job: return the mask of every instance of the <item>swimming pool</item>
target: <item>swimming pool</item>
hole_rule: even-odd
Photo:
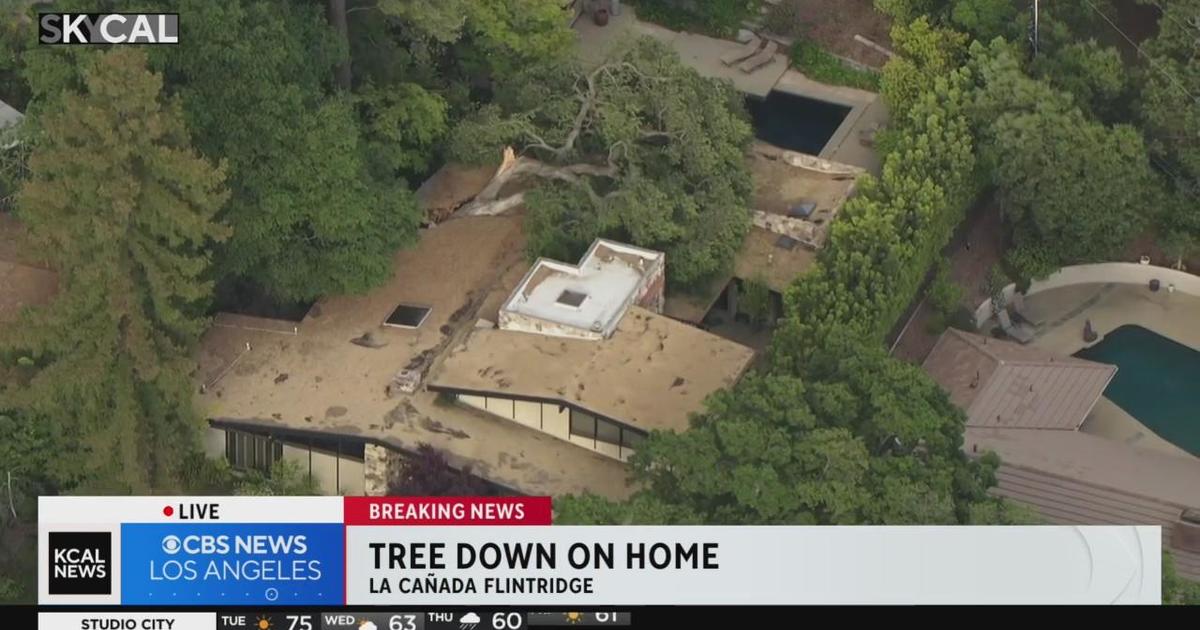
[[[1098,344],[1074,354],[1079,358],[1116,365],[1119,370],[1103,394],[1162,438],[1195,455],[1200,456],[1200,352],[1139,326],[1124,325],[1110,332]]]
[[[771,91],[766,98],[748,96],[746,102],[757,138],[782,148],[818,156],[852,108],[832,103],[813,99],[778,91]]]

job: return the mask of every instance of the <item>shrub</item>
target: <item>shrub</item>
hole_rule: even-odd
[[[793,65],[811,79],[829,84],[842,85],[875,92],[879,91],[880,74],[851,67],[815,43],[799,37],[793,44],[790,55]]]
[[[760,0],[636,0],[628,3],[637,6],[638,18],[660,24],[670,29],[699,32],[719,37],[729,37],[735,34],[744,20],[756,13]]]
[[[933,308],[940,314],[949,316],[959,307],[963,296],[961,288],[954,283],[950,277],[948,265],[943,260],[938,263],[936,274],[928,293]]]
[[[794,0],[784,0],[778,4],[772,6],[766,15],[764,25],[767,31],[781,36],[794,37],[801,35],[803,25],[800,15],[798,3]]]
[[[739,304],[740,310],[747,314],[754,326],[759,327],[768,323],[771,318],[772,305],[770,291],[764,279],[759,276],[744,283],[742,287],[743,291]]]

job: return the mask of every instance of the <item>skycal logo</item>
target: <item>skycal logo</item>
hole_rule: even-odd
[[[178,44],[178,14],[158,13],[39,13],[39,43],[44,44],[79,44],[83,45],[104,44]]]
[[[111,556],[112,544],[110,532],[49,532],[48,536],[49,550],[49,575],[48,592],[52,595],[68,594],[75,595],[109,595],[112,591],[112,561]]]

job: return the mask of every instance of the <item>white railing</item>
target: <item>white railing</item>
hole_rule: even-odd
[[[1100,284],[1113,283],[1148,286],[1151,280],[1157,279],[1164,291],[1173,286],[1173,290],[1200,298],[1200,276],[1166,267],[1126,262],[1112,262],[1065,267],[1042,280],[1034,281],[1024,295],[1030,296],[1044,291],[1082,284]],[[990,298],[981,302],[975,311],[975,326],[980,327],[993,315],[992,302]],[[1003,289],[1004,304],[1010,303],[1015,292],[1015,284],[1010,284]]]

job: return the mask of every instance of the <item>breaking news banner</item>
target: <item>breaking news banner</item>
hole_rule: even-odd
[[[38,627],[80,630],[180,630],[188,628],[415,630],[443,623],[465,630],[481,609],[519,616],[522,627],[563,619],[568,625],[631,625],[628,607],[681,606],[785,606],[819,604],[1159,604],[1161,597],[1161,529],[1153,526],[1041,526],[1019,527],[922,526],[554,526],[549,497],[47,497],[39,499]],[[414,616],[411,624],[392,618],[401,612]]]

